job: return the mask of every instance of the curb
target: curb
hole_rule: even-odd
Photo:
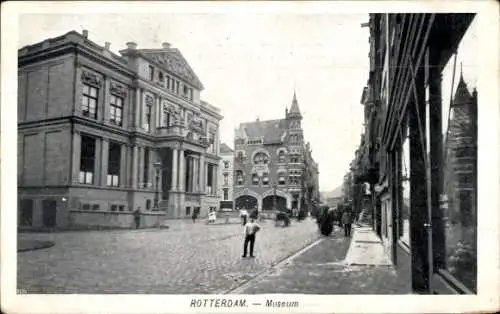
[[[245,281],[236,287],[225,291],[221,294],[240,294],[246,289],[250,286],[257,282],[261,280],[268,275],[273,272],[273,270],[293,259],[308,250],[322,242],[326,237],[320,237],[313,242],[306,245],[297,251],[287,256],[273,265],[269,268],[257,273],[254,277]]]
[[[24,252],[28,252],[43,249],[49,248],[55,245],[55,243],[54,242],[46,241],[31,241],[29,242],[34,242],[34,244],[28,247],[20,248],[17,249],[18,254],[19,253]]]

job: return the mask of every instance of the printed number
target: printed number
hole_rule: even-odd
[[[16,294],[27,294],[27,290],[26,289],[22,289],[22,288],[20,289],[16,289]]]

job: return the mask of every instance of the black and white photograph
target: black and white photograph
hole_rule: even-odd
[[[6,2],[12,23],[2,22],[2,35],[9,33],[8,56],[2,39],[2,278],[3,310],[7,313],[85,313],[89,312],[156,313],[284,313],[381,312],[494,312],[499,309],[498,220],[498,116],[499,56],[498,3],[461,1],[454,10],[422,5],[417,1],[405,1],[407,6],[355,1],[343,7],[337,1],[285,2],[218,1],[184,2],[72,2]],[[398,306],[397,297],[415,298]]]

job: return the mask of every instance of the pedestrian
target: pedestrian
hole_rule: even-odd
[[[192,218],[193,223],[195,223],[197,216],[197,215],[196,211],[193,211]]]
[[[342,216],[342,225],[343,223],[344,229],[345,237],[350,237],[351,233],[351,228],[352,220],[350,211],[345,210]]]
[[[242,225],[245,226],[247,222],[248,213],[246,209],[244,209],[240,211],[240,216],[242,220]]]
[[[135,224],[136,229],[139,229],[140,225],[141,215],[141,210],[139,205],[136,210],[135,210],[133,214],[134,214],[134,218]]]
[[[245,239],[244,240],[244,249],[242,257],[245,258],[247,255],[247,249],[249,243],[250,245],[250,257],[253,258],[255,257],[253,253],[254,249],[255,240],[256,234],[260,229],[261,228],[256,222],[255,224],[254,218],[250,218],[248,223],[245,225],[244,230]]]

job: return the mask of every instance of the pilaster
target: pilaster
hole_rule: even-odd
[[[206,193],[205,186],[206,188],[205,179],[205,158],[203,154],[202,154],[199,159],[199,183],[198,190],[202,193]]]
[[[131,151],[131,159],[132,163],[131,172],[132,170],[131,177],[132,177],[131,184],[132,189],[137,189],[138,187],[138,146],[134,145]]]
[[[71,184],[79,183],[80,164],[81,154],[81,136],[80,132],[73,132],[72,137],[73,135],[72,162],[72,182]]]
[[[101,149],[102,149],[101,156],[101,168],[100,177],[101,175],[100,181],[100,185],[103,186],[107,186],[108,163],[109,151],[109,141],[106,139],[102,139],[101,144],[102,142]]]
[[[174,191],[178,190],[178,182],[177,178],[178,174],[178,165],[179,167],[178,160],[178,156],[179,152],[178,149],[174,148],[172,150],[172,165],[171,170],[172,168],[171,183],[171,190]]]
[[[185,189],[185,165],[184,150],[182,149],[180,149],[179,154],[179,191],[184,191]]]
[[[103,159],[102,152],[102,140],[98,138],[96,138],[95,143],[95,151],[94,168],[94,172],[93,185],[95,185],[100,186],[102,181],[101,182],[102,172],[102,157]]]

